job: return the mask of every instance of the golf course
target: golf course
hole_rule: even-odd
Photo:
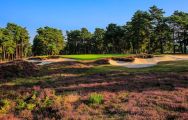
[[[0,3],[0,105],[0,120],[188,120],[188,6],[188,1],[184,0],[144,0],[140,1],[114,0],[14,0],[1,0]]]
[[[50,118],[61,119],[62,117],[65,119],[127,119],[140,119],[144,118],[155,119],[167,119],[174,118],[179,119],[186,118],[188,108],[187,104],[188,86],[188,60],[168,61],[161,62],[154,66],[145,68],[129,68],[122,66],[115,66],[103,61],[113,57],[117,58],[122,57],[126,58],[133,55],[115,55],[111,54],[109,55],[80,55],[60,56],[61,58],[53,58],[51,63],[43,65],[35,65],[39,63],[19,61],[4,64],[0,64],[0,72],[3,77],[0,84],[0,92],[1,104],[3,104],[0,110],[0,113],[9,113],[1,119],[9,117],[16,119],[16,117],[12,114],[19,112],[18,114],[19,118],[27,119],[33,118],[37,119]],[[11,73],[10,67],[14,67],[14,71],[20,72],[21,74]],[[23,68],[28,71],[21,72]],[[6,69],[6,74],[2,71]],[[63,60],[68,58],[72,60]]]

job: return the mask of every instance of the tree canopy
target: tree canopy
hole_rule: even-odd
[[[102,29],[98,28],[92,33],[88,32],[85,27],[84,29],[85,31],[83,36],[83,30],[67,31],[67,46],[65,50],[67,54],[75,54],[98,53],[132,53],[136,54],[143,53],[170,53],[174,52],[181,53],[187,53],[188,49],[188,14],[180,11],[175,11],[173,15],[168,17],[164,17],[164,10],[159,8],[156,6],[151,6],[148,11],[142,11],[140,10],[136,11],[131,20],[124,25],[123,26],[112,23],[107,26],[106,29]],[[83,37],[88,36],[87,39]]]
[[[20,26],[13,23],[8,23],[6,28],[0,28],[0,52],[1,56],[0,58],[3,60],[8,60],[19,59],[27,56],[29,44],[29,34],[26,28]]]
[[[45,28],[40,28],[37,30],[37,34],[34,39],[33,44],[33,50],[32,50],[34,55],[58,55],[63,48],[64,39],[62,31],[57,29],[48,27],[43,27]]]

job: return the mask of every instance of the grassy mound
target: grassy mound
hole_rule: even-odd
[[[111,59],[117,61],[130,62],[132,62],[136,59],[133,57],[118,57],[116,58],[117,57]]]
[[[110,58],[106,58],[95,60],[94,64],[101,65],[105,64],[109,64],[109,59],[111,59],[117,61],[129,62],[133,62],[135,59],[136,58],[143,58],[144,59],[153,58],[154,56],[150,54],[137,54],[139,55],[129,56],[115,56]]]
[[[19,77],[24,77],[36,75],[36,74],[38,70],[38,66],[33,63],[27,62],[28,61],[16,60],[18,61],[14,61],[6,63],[0,65],[0,79],[10,78]]]
[[[144,59],[153,58],[154,56],[150,54],[138,54],[138,55],[123,57],[113,57],[110,59],[117,61],[129,62],[133,62],[135,59],[136,58],[140,58]]]
[[[94,61],[94,64],[98,65],[109,64],[109,59],[105,58],[103,59],[101,59]]]

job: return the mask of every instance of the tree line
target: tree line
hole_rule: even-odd
[[[7,28],[0,28],[0,59],[1,61],[18,59],[22,59],[24,57],[28,56],[31,52],[31,44],[29,42],[29,35],[28,31],[24,28],[15,24],[11,23],[8,23],[6,27]]]
[[[187,53],[188,41],[188,13],[183,12],[179,11],[175,11],[172,16],[165,17],[164,15],[165,13],[163,9],[159,9],[157,6],[153,6],[147,11],[142,11],[140,10],[136,11],[131,20],[122,26],[113,23],[108,25],[106,29],[96,28],[94,33],[89,32],[85,27],[80,30],[67,31],[67,39],[66,46],[64,50],[65,54],[78,54],[99,53],[132,53],[136,54],[143,53],[162,53],[160,54],[167,53]]]
[[[136,54],[143,53],[147,53],[151,54],[156,53],[188,53],[188,13],[180,11],[176,11],[170,16],[165,16],[164,10],[159,8],[156,6],[151,6],[148,11],[144,11],[140,10],[136,11],[131,20],[124,25],[119,25],[111,23],[104,29],[100,28],[96,28],[92,34],[87,28],[84,28],[77,30],[66,31],[66,36],[64,36],[62,30],[57,29],[49,27],[45,27],[37,29],[37,34],[34,38],[32,46],[29,42],[29,34],[26,28],[20,26],[9,22],[5,28],[0,28],[0,60],[7,60],[20,59],[32,55],[36,56],[39,55],[48,55],[71,54],[97,54],[120,53],[131,53]]]

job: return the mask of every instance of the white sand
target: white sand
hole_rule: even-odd
[[[40,60],[27,60],[28,62],[39,63],[36,65],[44,65],[54,63],[68,61],[77,61],[73,59],[63,58],[57,58],[59,59],[54,59]]]
[[[147,59],[136,58],[134,62],[124,62],[120,61],[110,60],[109,61],[110,64],[116,66],[121,66],[129,68],[142,68],[154,66],[158,64],[159,62],[168,61],[173,61],[184,60],[188,60],[188,55],[163,55],[165,56],[151,58]],[[36,65],[44,65],[58,62],[69,61],[76,61],[75,59],[63,58],[57,58],[59,59],[55,59],[39,60],[27,60],[28,62],[39,63]]]
[[[158,64],[160,62],[167,61],[171,61],[184,60],[188,60],[188,55],[165,55],[161,57],[157,57],[146,59],[136,58],[134,62],[127,62],[117,61],[111,60],[109,61],[111,65],[119,66],[123,66],[129,68],[142,68],[154,66]]]

